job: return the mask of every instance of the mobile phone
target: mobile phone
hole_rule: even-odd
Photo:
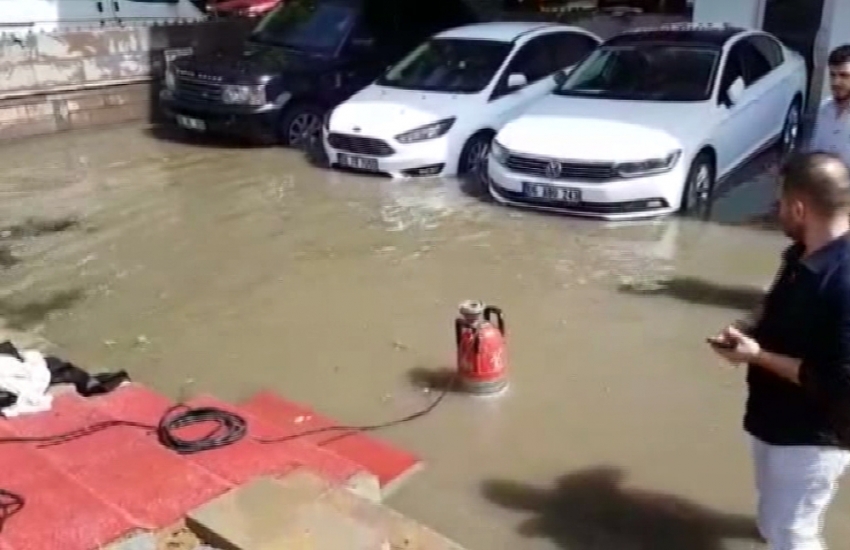
[[[732,342],[721,341],[713,338],[706,338],[707,343],[714,347],[719,349],[730,350],[735,349],[737,345],[736,343]]]

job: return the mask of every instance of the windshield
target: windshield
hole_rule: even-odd
[[[252,38],[256,41],[287,47],[292,49],[311,53],[330,54],[336,52],[356,22],[357,12],[351,5],[328,1],[302,0],[287,0],[284,4],[265,17],[258,25],[252,34]]]
[[[415,90],[454,93],[477,93],[487,87],[511,50],[511,44],[506,42],[484,40],[439,38],[427,41],[393,67],[377,81],[378,85]]]
[[[559,95],[628,100],[661,101],[704,101],[710,97],[714,75],[720,55],[720,50],[676,44],[632,44],[613,47],[603,47],[590,55],[570,76],[560,89],[554,92]]]

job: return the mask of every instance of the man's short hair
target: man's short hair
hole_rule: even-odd
[[[792,155],[783,165],[780,171],[782,195],[795,195],[801,197],[816,210],[825,215],[833,215],[850,211],[850,170],[839,156],[823,152],[811,152]]]
[[[830,52],[827,61],[827,66],[838,66],[850,63],[850,44],[846,44],[837,47]]]

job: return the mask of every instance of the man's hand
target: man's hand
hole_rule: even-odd
[[[723,330],[719,335],[709,338],[709,342],[716,353],[734,365],[754,362],[760,354],[762,350],[757,341],[743,333],[740,329],[732,325]]]

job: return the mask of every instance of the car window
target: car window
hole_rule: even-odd
[[[478,93],[490,84],[510,52],[511,46],[510,42],[484,40],[445,38],[435,38],[424,43],[395,65],[376,81],[377,85],[406,89],[450,93]]]
[[[742,56],[742,51],[741,42],[733,46],[727,55],[720,83],[720,91],[722,95],[731,85],[736,80],[740,78],[745,80]]]
[[[783,48],[777,40],[767,35],[757,35],[751,37],[749,40],[752,44],[768,61],[772,69],[776,68],[784,62],[784,57]]]
[[[271,12],[259,23],[251,35],[252,39],[258,42],[264,42],[310,53],[330,54],[337,50],[356,23],[358,12],[350,5],[327,2],[316,3],[311,0],[293,0],[282,5]]]
[[[744,39],[739,43],[745,83],[748,87],[753,84],[771,72],[774,68],[765,54],[756,47],[750,39]]]
[[[660,43],[639,42],[630,44],[604,46],[594,51],[572,72],[567,80],[555,93],[563,96],[634,101],[663,101],[686,102],[704,101],[710,98],[720,53],[718,48],[682,43]]]
[[[587,35],[574,32],[561,32],[545,35],[544,40],[548,48],[550,48],[554,67],[552,72],[566,68],[575,65],[598,47],[598,43],[594,39]]]
[[[544,37],[538,37],[531,40],[520,48],[516,53],[505,72],[505,79],[509,74],[520,73],[524,75],[529,83],[535,82],[555,72],[555,63],[551,54],[551,50],[547,46]]]

